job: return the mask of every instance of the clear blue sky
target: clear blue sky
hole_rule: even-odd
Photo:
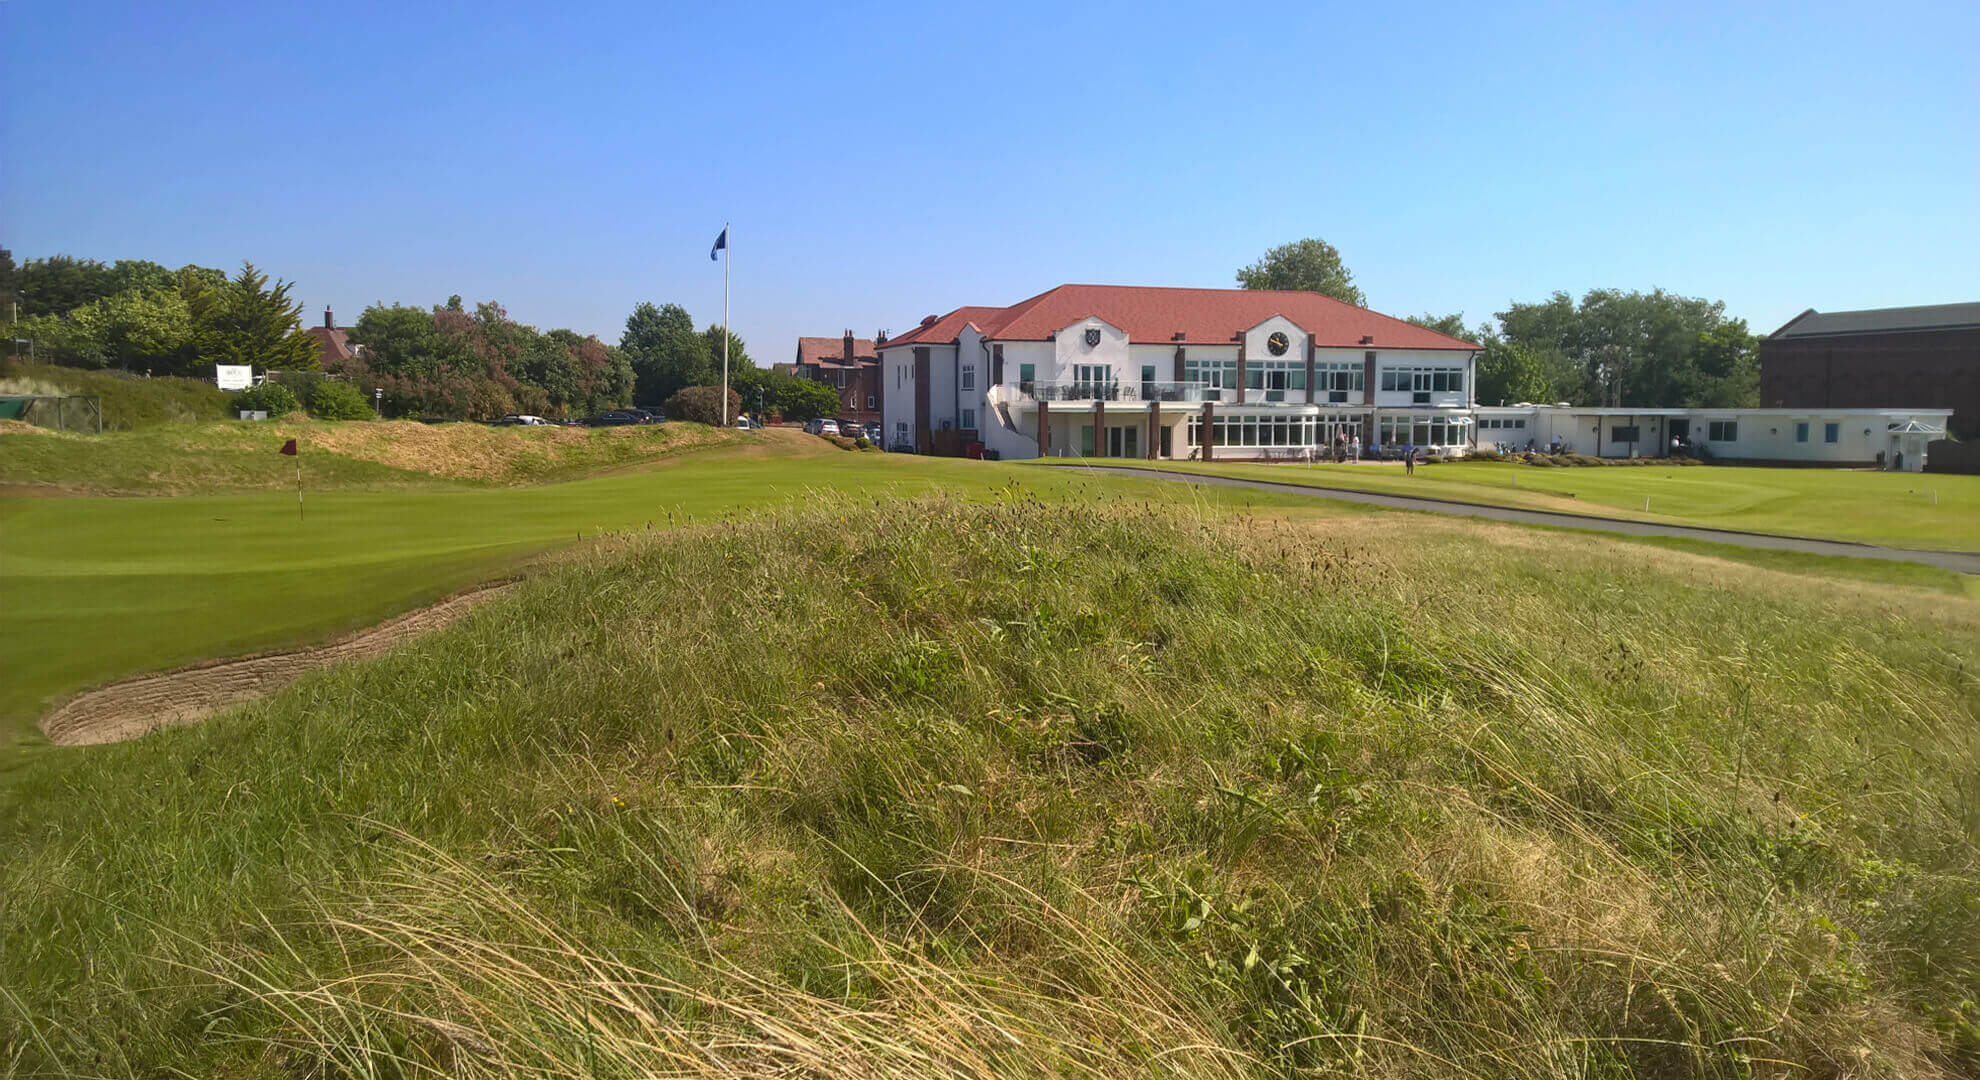
[[[1338,245],[1374,307],[1395,314],[1461,311],[1474,323],[1513,300],[1612,285],[1714,297],[1764,332],[1799,311],[1980,299],[1980,3],[1720,4],[1505,5],[1064,3],[983,7],[606,3],[312,4],[0,1],[0,242],[22,259],[54,253],[234,267],[243,257],[295,283],[312,319],[329,302],[347,323],[368,303],[499,299],[518,320],[616,337],[638,299],[681,302],[703,324],[720,319],[721,273],[706,252],[725,219],[735,221],[733,324],[761,363],[788,358],[797,335],[894,329],[963,303],[1006,304],[1065,281],[1221,286],[1268,245],[1315,235]]]

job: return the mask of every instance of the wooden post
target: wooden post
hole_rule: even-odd
[[[1145,459],[1154,461],[1157,457],[1158,437],[1160,424],[1159,415],[1159,402],[1151,401],[1148,407],[1148,417],[1145,441]]]
[[[1094,451],[1093,456],[1100,457],[1107,457],[1107,450],[1105,432],[1105,403],[1103,398],[1096,398],[1094,406]],[[1096,393],[1104,393],[1104,390],[1096,390]]]
[[[1037,403],[1038,435],[1038,440],[1041,458],[1050,457],[1050,402],[1041,398]]]
[[[1206,462],[1213,460],[1215,444],[1214,431],[1215,403],[1205,401],[1203,408],[1200,444],[1202,452],[1201,459]]]

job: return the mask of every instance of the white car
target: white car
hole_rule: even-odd
[[[734,422],[735,428],[747,430],[758,426],[746,416],[737,416]]]
[[[817,421],[818,429],[817,434],[822,435],[837,436],[841,433],[836,420],[828,419],[822,419]]]

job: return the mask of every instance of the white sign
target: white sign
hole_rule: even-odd
[[[216,365],[216,384],[220,390],[246,390],[252,385],[252,366]]]
[[[254,410],[240,410],[239,415],[240,419],[250,421],[266,421],[269,417],[268,411]]]

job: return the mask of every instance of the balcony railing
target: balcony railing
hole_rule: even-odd
[[[1221,400],[1217,390],[1199,382],[1181,382],[1163,381],[1133,382],[1071,380],[1067,381],[1025,381],[1017,384],[1019,396],[1036,401],[1056,402],[1060,401],[1197,402]]]

